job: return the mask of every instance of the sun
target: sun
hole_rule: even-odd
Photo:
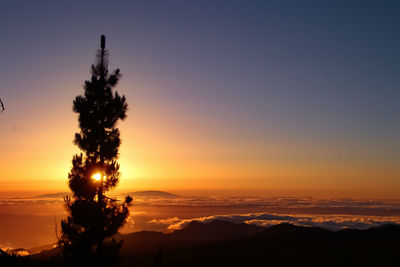
[[[101,177],[101,174],[99,173],[95,173],[92,177],[94,180],[99,181],[100,181]]]

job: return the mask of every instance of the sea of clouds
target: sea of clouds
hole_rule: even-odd
[[[165,219],[154,219],[148,222],[154,224],[162,224],[167,226],[167,230],[177,230],[185,228],[190,222],[194,221],[206,223],[217,219],[229,221],[235,223],[243,223],[252,224],[264,227],[268,227],[274,225],[282,223],[289,223],[300,226],[319,227],[335,231],[348,228],[355,229],[366,229],[371,227],[375,227],[387,224],[400,224],[400,216],[371,216],[337,215],[302,215],[259,213],[255,213],[253,214],[240,214],[216,215],[187,219],[182,219],[177,217],[173,217]]]
[[[192,221],[207,222],[217,219],[238,223],[244,223],[267,227],[281,223],[289,223],[301,226],[316,226],[331,230],[338,230],[347,228],[364,229],[392,223],[400,224],[400,200],[392,200],[332,198],[296,197],[258,196],[230,196],[226,195],[212,196],[191,196],[139,194],[131,193],[133,200],[130,216],[122,232],[125,233],[144,230],[163,231],[167,232],[184,228]],[[67,193],[26,197],[6,197],[0,198],[0,248],[17,248],[21,247],[30,248],[55,242],[54,228],[66,215],[63,198]],[[115,194],[115,197],[122,199],[126,194]]]

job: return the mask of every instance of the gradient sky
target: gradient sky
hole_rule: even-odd
[[[126,95],[129,106],[128,119],[119,124],[123,141],[120,149],[121,177],[120,189],[207,190],[254,190],[321,193],[345,193],[352,196],[387,197],[400,197],[400,15],[400,2],[394,1],[9,1],[2,4],[0,20],[0,96],[7,110],[0,114],[0,191],[54,191],[65,190],[72,157],[78,151],[71,142],[77,129],[77,115],[72,112],[72,102],[75,96],[82,93],[84,81],[90,78],[90,66],[94,61],[101,34],[105,34],[110,55],[110,69],[119,68],[124,75],[118,87],[119,92]]]

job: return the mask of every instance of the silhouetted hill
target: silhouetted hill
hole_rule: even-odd
[[[228,221],[220,220],[214,220],[208,223],[204,223],[195,221],[190,222],[186,228],[179,230],[175,231],[167,237],[172,241],[192,241],[196,242],[213,241],[223,241],[227,240],[238,239],[251,236],[261,232],[263,228],[257,227],[258,226],[243,223],[237,224]]]
[[[161,245],[163,253],[163,266],[400,266],[398,254],[400,247],[400,225],[387,225],[366,230],[353,230],[349,229],[336,232],[330,231],[317,227],[304,227],[287,224],[281,224],[266,228],[245,224],[236,224],[221,220],[216,220],[208,223],[190,222],[186,228],[167,234],[158,232],[146,231],[116,236],[116,240],[124,240],[122,251],[124,266],[154,266],[154,258],[159,247]],[[32,257],[40,261],[51,258],[58,252],[57,248],[49,251],[45,251]],[[39,266],[51,266],[43,264]]]
[[[231,223],[226,221],[217,220],[209,223],[192,222],[185,228],[172,233],[159,236],[160,240],[153,239],[152,244],[153,253],[144,253],[144,246],[135,251],[127,244],[123,245],[124,255],[130,255],[125,260],[136,263],[140,266],[151,266],[151,260],[155,253],[159,243],[163,246],[164,255],[164,266],[400,266],[400,262],[397,256],[400,246],[400,225],[387,225],[366,230],[344,230],[336,232],[330,231],[317,227],[304,227],[287,224],[280,224],[266,229],[252,225]],[[146,239],[145,235],[140,239]],[[148,247],[147,252],[152,251]]]
[[[251,236],[261,232],[264,229],[253,225],[243,224],[235,224],[227,221],[219,220],[215,220],[208,223],[204,223],[193,221],[185,228],[168,234],[164,234],[159,232],[146,231],[117,236],[116,240],[124,240],[122,250],[124,254],[140,254],[144,252],[150,251],[154,252],[154,250],[160,244],[169,249],[178,249],[184,247],[191,247],[212,242],[228,241]]]
[[[123,240],[123,244],[122,251],[129,253],[138,251],[142,252],[147,251],[153,252],[155,248],[159,245],[162,239],[166,235],[160,232],[148,231],[142,231],[124,235],[119,235],[115,238],[118,240]]]
[[[336,233],[319,227],[306,227],[296,226],[292,224],[286,223],[282,223],[268,228],[261,232],[257,237],[261,239],[276,239],[274,238],[282,239],[289,238],[296,239],[307,238],[305,239],[326,238],[334,233]]]

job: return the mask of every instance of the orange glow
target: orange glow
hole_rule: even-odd
[[[141,115],[132,111],[128,112],[128,119],[119,125],[122,141],[119,160],[121,177],[118,190],[124,191],[152,189],[163,190],[277,190],[284,192],[306,191],[313,195],[328,191],[343,193],[353,197],[359,196],[400,198],[399,187],[400,168],[394,157],[384,158],[374,151],[379,151],[379,147],[366,148],[355,142],[341,145],[334,142],[312,141],[302,138],[292,139],[271,135],[261,141],[231,136],[218,135],[222,130],[215,126],[192,125],[184,115],[177,117],[158,114],[141,107]],[[70,111],[71,99],[80,92],[79,87],[76,92],[72,92],[59,109],[63,111],[59,114],[42,112],[37,114],[26,113],[29,119],[18,120],[18,128],[4,128],[0,133],[2,143],[0,157],[0,191],[68,191],[68,174],[72,166],[71,162],[73,155],[81,152],[72,142],[74,133],[78,131],[76,123],[76,116]],[[128,95],[128,99],[134,98]]]
[[[101,174],[99,173],[95,173],[92,177],[94,180],[99,181],[100,181],[101,177]]]

